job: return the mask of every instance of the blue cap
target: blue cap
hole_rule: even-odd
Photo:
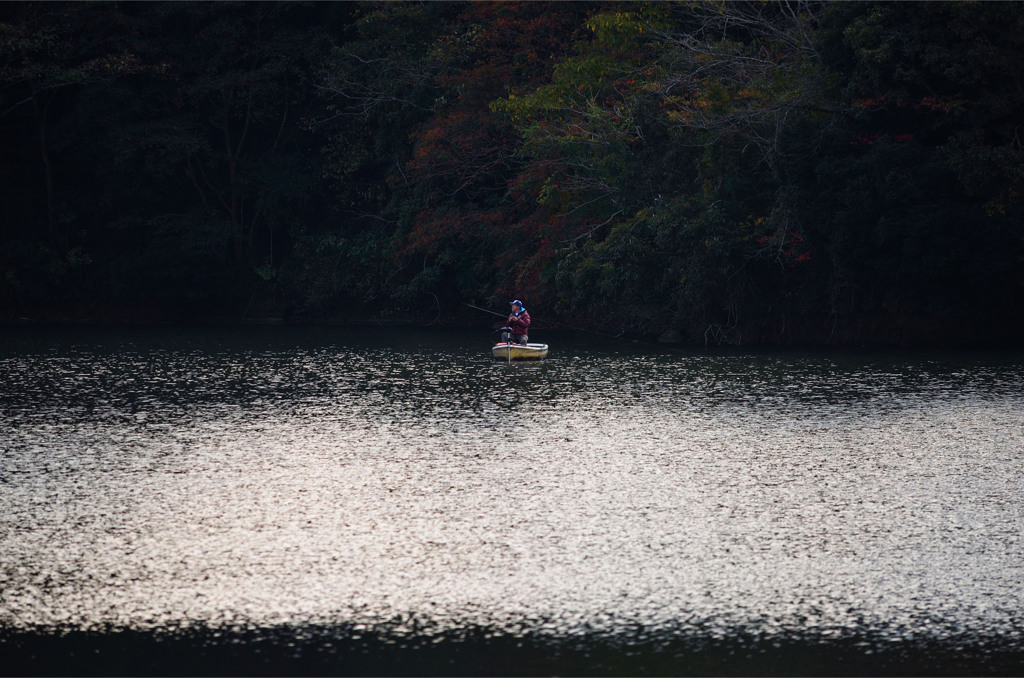
[[[519,300],[515,300],[509,303],[512,305],[518,305],[521,307],[523,307],[523,303]]]

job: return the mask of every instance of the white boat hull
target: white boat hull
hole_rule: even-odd
[[[506,360],[538,360],[547,356],[548,352],[548,344],[543,344],[529,343],[525,345],[500,343],[492,347],[492,354],[495,359]]]

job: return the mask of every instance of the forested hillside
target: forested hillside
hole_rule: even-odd
[[[540,327],[570,326],[627,336],[677,335],[697,343],[1017,344],[1024,329],[1024,3],[955,2],[397,3],[9,2],[0,4],[0,320],[222,320],[490,322],[466,304],[506,311],[509,298],[523,298]]]

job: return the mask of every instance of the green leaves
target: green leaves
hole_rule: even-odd
[[[773,327],[861,327],[859,318],[1020,309],[1024,175],[1020,127],[1024,10],[1016,3],[821,3],[795,2],[547,3],[7,3],[0,29],[1,202],[8,218],[0,232],[0,280],[8,300],[29,289],[36,299],[92,295],[98,298],[202,299],[311,317],[357,312],[372,316],[456,307],[462,299],[533,297],[573,322],[592,320],[607,330],[659,333],[672,327],[695,337],[781,336]],[[776,323],[782,317],[810,319],[803,323]]]

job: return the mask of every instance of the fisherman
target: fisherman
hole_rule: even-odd
[[[503,339],[507,342],[511,342],[522,345],[528,344],[528,330],[531,321],[528,313],[520,300],[515,300],[510,303],[511,307],[511,312],[508,317],[507,324],[511,332],[503,332]]]

